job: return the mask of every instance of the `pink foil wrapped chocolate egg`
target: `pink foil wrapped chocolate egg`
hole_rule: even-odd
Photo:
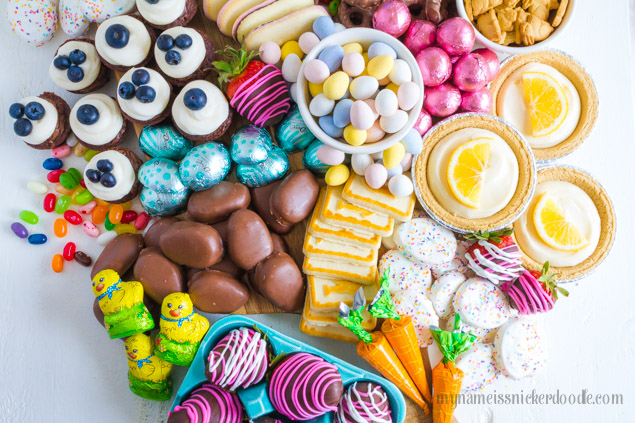
[[[476,91],[484,87],[490,81],[490,69],[486,59],[482,55],[470,53],[465,55],[458,60],[454,66],[453,81],[456,87],[463,91]]]
[[[484,87],[479,90],[471,92],[462,92],[461,111],[468,112],[490,113],[492,106],[492,96],[489,88]]]
[[[446,117],[451,115],[457,111],[461,104],[461,94],[458,88],[450,83],[446,83],[435,87],[431,87],[426,89],[424,102],[424,106],[431,115],[439,117]]]
[[[376,10],[373,15],[373,28],[387,33],[397,38],[404,34],[407,31],[411,21],[411,15],[407,6],[401,1],[392,0],[382,3]]]
[[[430,114],[423,107],[413,127],[422,137],[431,127],[432,125],[432,118]],[[428,91],[426,90],[426,96]]]
[[[474,29],[468,21],[459,17],[454,17],[443,22],[438,26],[436,36],[438,45],[446,51],[450,56],[468,54],[472,49],[475,42],[475,34]]]
[[[434,44],[436,40],[436,26],[430,22],[422,20],[413,20],[410,25],[405,36],[404,45],[415,55],[424,49]]]
[[[486,48],[482,48],[473,51],[472,54],[477,54],[482,56],[487,62],[490,71],[489,82],[491,82],[498,74],[500,67],[500,62],[498,56],[492,51]]]
[[[445,82],[450,78],[452,71],[452,66],[450,58],[446,52],[440,48],[436,47],[429,47],[416,54],[416,60],[419,66],[422,76],[424,85],[427,87],[432,87],[437,86]]]

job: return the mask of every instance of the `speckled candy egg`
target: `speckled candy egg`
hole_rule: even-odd
[[[289,168],[289,160],[287,154],[279,147],[273,145],[266,160],[253,165],[238,165],[236,171],[237,178],[241,183],[250,187],[258,187],[267,185],[283,177]]]
[[[377,79],[370,76],[361,76],[354,79],[353,80],[350,85],[350,90],[351,96],[357,100],[364,100],[370,98],[374,95],[378,88],[379,84]]]
[[[298,42],[301,49],[306,55],[318,44],[320,40],[315,33],[311,32],[305,32],[299,37]]]
[[[421,89],[416,83],[412,82],[407,82],[400,86],[397,93],[399,107],[403,110],[409,111],[415,106],[421,95]]]
[[[138,171],[138,178],[143,186],[159,193],[174,193],[182,191],[186,189],[179,175],[179,165],[175,162],[169,159],[163,158],[154,158],[141,165]]]
[[[177,161],[181,160],[192,147],[192,143],[184,137],[170,124],[148,125],[142,131],[139,140],[139,145],[141,149],[146,155],[157,158],[161,157]]]
[[[398,59],[394,61],[393,67],[389,74],[389,80],[399,86],[405,83],[412,81],[412,71],[410,67],[406,61],[402,59]]]
[[[309,130],[302,118],[297,105],[294,105],[290,111],[280,123],[275,128],[275,137],[279,146],[287,153],[292,153],[303,150],[314,140],[314,136]]]
[[[393,115],[389,116],[382,116],[379,121],[380,127],[387,133],[395,133],[402,129],[406,124],[408,120],[408,115],[405,111],[401,110],[397,110]]]
[[[385,132],[381,127],[379,121],[377,120],[370,129],[367,130],[367,136],[366,143],[371,143],[376,142],[384,138]]]
[[[224,145],[217,142],[211,142],[197,146],[189,151],[180,164],[179,173],[184,184],[191,189],[197,191],[207,190],[220,182],[226,177],[230,170],[231,164],[230,155],[227,149]]]
[[[323,94],[319,94],[312,99],[309,105],[309,110],[312,115],[317,117],[324,116],[331,113],[333,109],[335,104],[334,100],[328,98]]]
[[[353,77],[360,75],[365,69],[365,62],[363,56],[358,52],[353,51],[346,54],[342,61],[342,68],[344,72]]]
[[[269,64],[276,64],[280,60],[281,56],[281,50],[280,46],[276,43],[272,41],[263,42],[259,48],[259,54],[260,58],[264,63]]]
[[[373,112],[368,104],[363,101],[356,101],[352,106],[350,112],[351,123],[354,128],[361,130],[365,130],[369,129],[373,126],[374,120]]]
[[[365,180],[368,185],[374,189],[378,189],[382,187],[385,183],[387,179],[387,170],[381,163],[375,163],[368,166],[365,172]]]
[[[327,64],[321,60],[317,59],[313,59],[306,62],[303,71],[304,76],[308,81],[312,83],[319,84],[323,83],[329,76],[330,72],[329,68]]]
[[[263,161],[267,158],[272,145],[271,136],[265,128],[261,128],[254,125],[247,125],[238,129],[231,137],[230,154],[233,161],[241,165],[252,165]]]
[[[319,175],[324,175],[328,170],[330,166],[326,164],[321,162],[317,156],[317,152],[324,144],[316,139],[312,142],[311,142],[304,152],[302,161],[303,167]]]
[[[190,191],[186,190],[175,193],[160,193],[148,188],[143,188],[140,194],[140,201],[145,211],[152,216],[169,216],[178,214],[185,211]]]
[[[297,54],[293,53],[287,55],[283,62],[281,69],[282,75],[285,81],[292,83],[296,82],[301,65],[301,60]]]
[[[354,102],[353,100],[349,99],[345,99],[338,101],[333,110],[333,120],[335,125],[340,128],[343,128],[350,124],[350,110]]]
[[[80,4],[81,12],[92,22],[101,23],[105,20],[111,17],[127,14],[135,8],[136,4],[136,0],[82,0]]]
[[[377,95],[375,99],[374,104],[376,110],[379,115],[384,116],[389,116],[393,114],[397,111],[398,107],[398,97],[392,90],[388,89],[382,89]]]
[[[327,145],[322,145],[317,151],[317,158],[323,163],[328,165],[335,166],[343,163],[345,159],[345,154],[341,151]]]
[[[10,0],[6,3],[7,18],[12,29],[15,34],[26,43],[36,46],[40,46],[51,40],[53,37],[58,25],[57,3],[52,0]]]
[[[390,192],[397,197],[402,197],[409,196],[413,191],[413,185],[411,181],[407,176],[403,174],[398,174],[389,179],[388,186]]]

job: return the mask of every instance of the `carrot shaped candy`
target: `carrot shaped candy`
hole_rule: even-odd
[[[461,384],[464,376],[463,371],[455,366],[454,362],[459,354],[468,350],[476,339],[476,335],[461,332],[457,329],[460,324],[460,318],[457,313],[455,318],[454,331],[446,331],[433,327],[429,328],[433,337],[444,356],[442,360],[432,369],[433,399],[432,403],[433,405],[433,423],[451,423],[453,412],[456,406],[456,402],[461,389]]]
[[[354,295],[353,309],[349,308],[346,304],[342,303],[340,305],[339,323],[353,332],[360,340],[357,346],[357,353],[383,376],[398,386],[400,390],[408,396],[421,407],[425,409],[427,406],[412,379],[395,353],[383,333],[378,331],[370,333],[363,329],[362,324],[363,319],[361,314],[365,305],[365,299],[363,290],[361,289]]]

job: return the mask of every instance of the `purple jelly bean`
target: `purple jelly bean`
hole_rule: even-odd
[[[28,234],[28,232],[25,226],[18,222],[14,222],[11,226],[11,229],[15,235],[22,239],[27,238]]]

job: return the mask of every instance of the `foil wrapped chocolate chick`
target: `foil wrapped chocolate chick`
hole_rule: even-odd
[[[173,365],[159,358],[153,351],[153,343],[150,336],[143,334],[137,334],[127,338],[124,345],[129,367],[128,377],[130,390],[135,394],[143,398],[156,401],[165,401],[170,399],[172,395],[172,387],[171,372]]]

